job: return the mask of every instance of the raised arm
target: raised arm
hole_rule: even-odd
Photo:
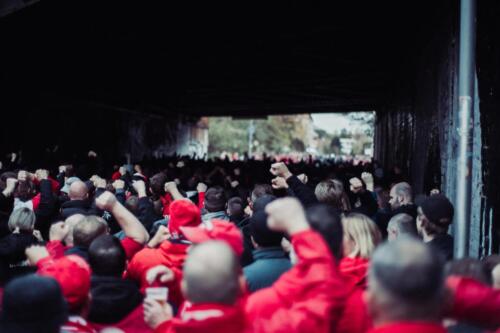
[[[111,213],[127,237],[142,245],[146,244],[149,238],[148,233],[140,221],[129,211],[121,204],[117,200],[115,196],[110,191],[106,191],[95,199],[96,205],[99,209],[105,210]]]

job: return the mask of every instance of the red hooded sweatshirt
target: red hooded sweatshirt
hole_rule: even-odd
[[[327,246],[320,235],[313,231],[308,230],[293,236],[292,242],[298,258],[298,264],[281,276],[271,287],[263,289],[243,299],[235,305],[230,307],[214,304],[193,305],[182,312],[180,317],[164,323],[156,329],[156,333],[199,332],[230,332],[285,333],[304,332],[325,333],[330,332],[332,326],[339,318],[344,299],[343,284],[333,258]]]
[[[367,274],[369,266],[369,259],[356,257],[356,258],[345,257],[340,261],[339,269],[345,282],[345,287],[348,293],[347,299],[343,311],[342,316],[335,331],[341,333],[363,333],[372,328],[372,322],[367,310],[367,307],[363,299],[363,293],[367,285]]]
[[[141,292],[145,293],[145,290],[149,285],[146,279],[146,274],[149,269],[158,265],[164,265],[172,270],[175,276],[174,282],[167,284],[169,288],[169,299],[178,306],[182,303],[183,299],[180,289],[180,282],[182,279],[182,267],[186,258],[189,245],[182,243],[174,243],[168,240],[163,242],[159,248],[155,249],[149,248],[145,248],[136,254],[130,262],[127,269],[126,277],[139,282]]]
[[[500,325],[500,290],[493,289],[489,286],[470,278],[463,278],[454,276],[447,279],[446,283],[448,288],[453,293],[453,305],[447,316],[451,317],[458,320],[476,324],[482,327],[486,327],[497,330]]]

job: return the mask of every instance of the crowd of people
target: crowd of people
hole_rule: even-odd
[[[0,333],[109,332],[145,333],[204,332],[353,332],[485,332],[500,329],[500,257],[453,259],[453,239],[448,233],[454,217],[454,206],[438,189],[416,196],[402,171],[396,167],[389,171],[374,163],[338,163],[309,159],[302,162],[246,159],[241,161],[195,159],[178,156],[129,164],[106,165],[93,150],[82,159],[25,163],[12,153],[0,166]]]

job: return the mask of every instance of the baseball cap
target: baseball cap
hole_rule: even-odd
[[[454,208],[452,204],[446,196],[442,194],[437,194],[427,197],[420,205],[420,209],[421,207],[423,213],[427,218],[431,222],[438,225],[447,226],[451,224],[454,214]]]
[[[169,233],[170,232],[174,238],[178,238],[182,233],[179,227],[186,227],[188,226],[193,227],[197,226],[201,224],[201,214],[199,209],[194,203],[189,200],[185,199],[180,199],[172,202],[170,206],[170,218],[168,224]]]
[[[222,220],[214,219],[196,227],[181,227],[182,232],[188,240],[194,243],[202,243],[209,240],[219,240],[227,243],[233,250],[238,257],[242,255],[243,251],[243,238],[239,229],[232,223]]]
[[[55,260],[49,270],[43,272],[39,275],[49,276],[55,279],[59,284],[62,290],[63,295],[67,302],[70,312],[77,310],[87,301],[90,289],[90,285],[91,271],[89,266],[84,259],[76,255],[69,255],[56,260]]]

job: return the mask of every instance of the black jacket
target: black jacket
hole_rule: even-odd
[[[26,262],[25,249],[30,246],[38,243],[37,239],[30,233],[20,233],[18,234],[10,234],[0,240],[0,285],[5,283],[13,278],[36,270],[36,269],[29,267]]]
[[[313,191],[310,187],[303,183],[294,175],[287,179],[287,183],[290,189],[294,194],[297,198],[303,205],[305,207],[311,206],[318,203],[318,201]]]
[[[129,280],[116,277],[98,276],[93,275],[91,279],[91,290],[92,300],[90,308],[89,319],[92,323],[111,324],[119,322],[142,303],[143,297],[139,290],[138,286],[133,282]]]

